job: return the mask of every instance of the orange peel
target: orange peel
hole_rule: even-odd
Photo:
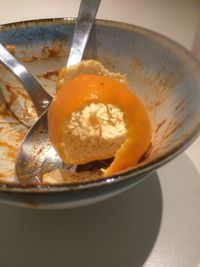
[[[86,106],[92,103],[102,103],[106,105],[110,104],[119,108],[123,113],[127,132],[125,140],[121,147],[116,152],[113,160],[111,164],[104,172],[104,176],[108,176],[134,166],[136,165],[149,146],[151,141],[151,126],[147,111],[145,106],[138,96],[137,96],[129,89],[127,85],[118,81],[102,75],[90,74],[82,74],[64,83],[49,106],[48,118],[49,139],[63,162],[68,163],[65,157],[65,152],[62,145],[65,138],[65,132],[64,130],[66,119],[70,117],[73,112],[83,109]]]

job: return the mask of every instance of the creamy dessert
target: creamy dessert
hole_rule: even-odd
[[[66,119],[64,128],[64,132],[65,138],[63,141],[62,145],[65,152],[65,162],[76,164],[83,164],[91,161],[105,159],[113,157],[118,149],[119,149],[124,142],[126,137],[126,127],[123,114],[118,107],[111,104],[95,103],[90,103],[81,109],[72,113],[69,119]]]

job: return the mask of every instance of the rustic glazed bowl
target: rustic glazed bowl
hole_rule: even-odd
[[[33,123],[36,117],[30,101],[17,81],[1,65],[0,72],[1,98],[0,103],[0,200],[8,203],[31,207],[52,208],[74,207],[89,204],[107,198],[125,190],[141,181],[158,168],[174,158],[184,150],[197,137],[200,127],[200,69],[198,64],[188,51],[173,41],[157,33],[135,26],[117,22],[97,20],[94,28],[84,58],[100,60],[110,71],[116,71],[127,75],[130,86],[137,95],[141,97],[147,107],[152,124],[152,144],[141,162],[135,167],[103,180],[93,181],[84,184],[40,186],[34,187],[29,186],[25,187],[18,184],[14,175],[14,163],[17,149],[27,129],[9,110],[7,103],[8,101],[11,110],[19,116],[24,123]],[[74,19],[66,18],[62,19],[50,19],[16,23],[0,26],[0,40],[3,44],[8,45],[17,58],[36,76],[47,90],[52,94],[54,93],[57,70],[65,64],[67,58],[69,46],[74,26]]]

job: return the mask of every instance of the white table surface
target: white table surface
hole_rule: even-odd
[[[150,267],[200,267],[200,159],[198,155],[200,150],[200,137],[183,154],[162,168],[148,179],[125,193],[113,198],[91,206],[71,210],[49,211],[29,210],[0,204],[0,267],[23,267],[42,266],[96,267],[100,266],[107,267],[137,267],[141,266]],[[157,31],[175,40],[190,50],[192,44],[195,31],[200,15],[200,0],[102,0],[97,18],[116,20],[131,23]],[[72,16],[77,16],[79,1],[75,0],[0,0],[0,24],[29,19]]]

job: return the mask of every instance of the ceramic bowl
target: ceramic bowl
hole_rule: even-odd
[[[146,29],[131,25],[117,22],[97,20],[93,29],[84,57],[88,59],[95,59],[100,61],[111,71],[115,71],[126,74],[130,87],[143,100],[148,110],[152,125],[152,145],[141,162],[135,167],[103,180],[93,181],[85,184],[35,187],[28,186],[24,187],[17,183],[14,174],[14,163],[17,149],[27,128],[13,116],[8,107],[22,115],[23,119],[36,119],[29,100],[18,82],[1,65],[0,72],[1,97],[0,106],[0,195],[1,201],[30,207],[53,208],[74,207],[89,204],[113,196],[131,187],[146,178],[155,170],[180,154],[197,137],[200,127],[200,69],[198,64],[189,52],[177,43],[161,35]],[[32,21],[9,24],[0,27],[0,41],[5,45],[9,45],[9,48],[15,55],[40,81],[51,94],[55,89],[55,85],[57,70],[65,65],[69,49],[70,42],[74,27],[74,19],[64,18]]]

